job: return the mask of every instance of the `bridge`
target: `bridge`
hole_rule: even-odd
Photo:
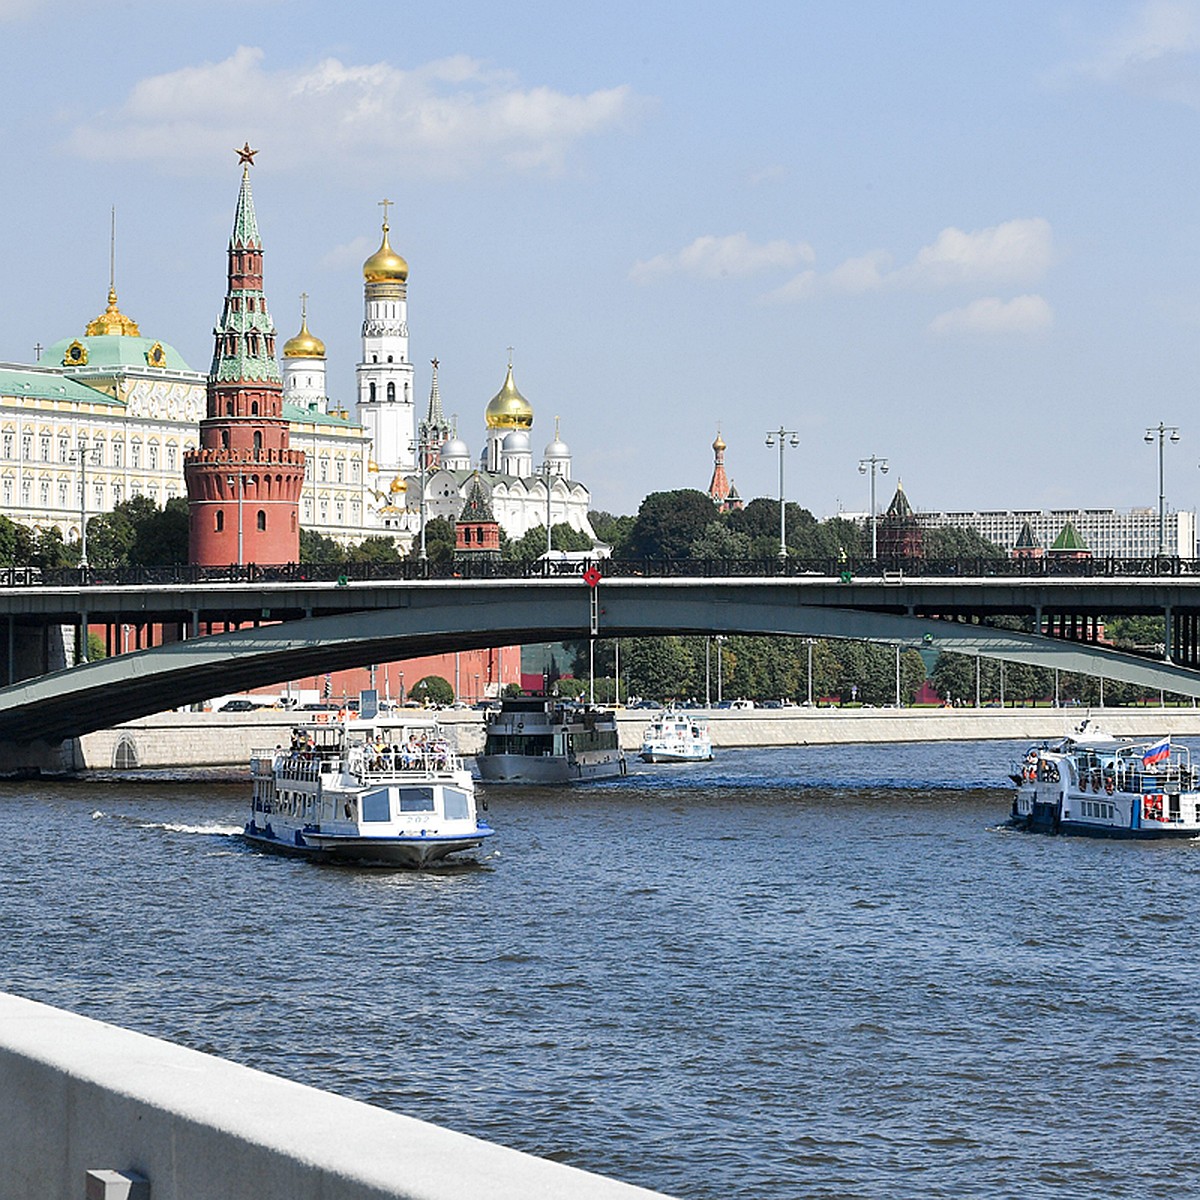
[[[882,571],[859,575],[841,568],[746,575],[723,573],[671,573],[660,565],[601,563],[605,576],[594,592],[577,575],[561,576],[542,570],[448,572],[445,578],[382,578],[374,571],[316,579],[313,568],[284,569],[287,579],[251,569],[176,578],[0,576],[0,615],[7,627],[9,686],[0,689],[0,742],[56,742],[225,692],[336,669],[442,652],[530,642],[677,634],[752,634],[845,638],[946,650],[1100,676],[1149,688],[1200,697],[1200,568],[1171,559],[1150,571],[1106,569],[968,574],[960,562],[950,574],[926,575]],[[62,624],[118,630],[125,624],[160,626],[166,644],[22,679],[20,650]],[[1096,642],[1099,618],[1118,614],[1154,614],[1166,617],[1169,659],[1116,652]],[[980,621],[989,616],[1015,617],[1058,636],[999,629]]]

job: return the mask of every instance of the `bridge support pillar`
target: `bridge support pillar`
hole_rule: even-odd
[[[1176,649],[1172,606],[1168,605],[1164,607],[1164,659],[1173,660]]]

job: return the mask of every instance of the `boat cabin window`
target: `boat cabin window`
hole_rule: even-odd
[[[457,789],[445,788],[443,791],[444,817],[449,820],[466,820],[469,816],[468,798],[465,792]]]
[[[406,787],[400,789],[400,812],[405,813],[434,812],[434,803],[433,792],[431,788],[425,788]]]
[[[363,795],[361,802],[362,821],[367,822],[385,822],[390,820],[389,792],[385,789]]]

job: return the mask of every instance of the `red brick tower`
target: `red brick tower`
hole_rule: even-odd
[[[275,355],[275,332],[262,289],[262,244],[257,225],[249,179],[254,153],[247,145],[239,152],[243,173],[229,249],[228,286],[222,317],[215,332],[215,347],[207,387],[207,416],[200,424],[200,448],[185,456],[184,469],[190,510],[189,553],[191,563],[213,566],[250,563],[269,566],[299,561],[298,505],[304,477],[304,453],[289,449],[289,426],[282,413],[282,381]]]

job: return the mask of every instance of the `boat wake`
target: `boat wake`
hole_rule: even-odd
[[[191,824],[179,822],[160,822],[148,821],[123,814],[110,813],[96,809],[90,815],[92,820],[113,820],[126,822],[137,828],[147,830],[160,830],[165,832],[225,837],[242,834],[242,826],[230,824]]]

